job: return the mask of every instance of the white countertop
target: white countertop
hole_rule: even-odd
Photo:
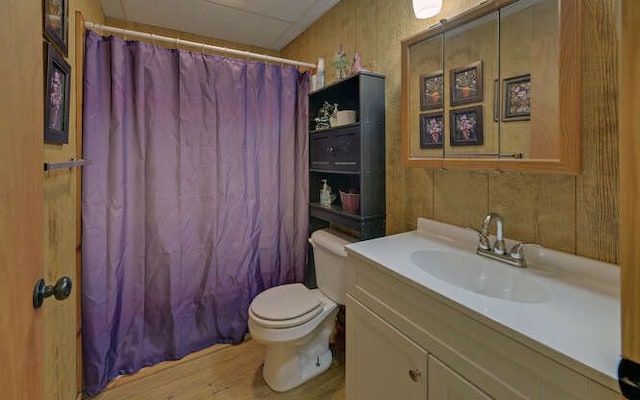
[[[620,272],[618,266],[536,246],[525,247],[525,256],[530,267],[518,271],[541,284],[550,291],[550,301],[541,303],[519,303],[489,297],[451,285],[434,277],[416,266],[409,257],[413,252],[428,249],[435,249],[474,254],[479,237],[474,231],[438,222],[419,218],[417,230],[410,232],[354,243],[347,246],[347,252],[367,259],[413,282],[450,300],[451,304],[477,315],[479,320],[491,323],[492,327],[499,329],[504,326],[504,333],[544,353],[562,363],[617,391],[617,367],[621,351],[620,290]]]

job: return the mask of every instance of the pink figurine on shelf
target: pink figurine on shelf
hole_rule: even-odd
[[[362,66],[361,68],[360,54],[357,52],[354,53],[354,54],[352,67],[350,72],[353,74],[358,72],[363,71]]]

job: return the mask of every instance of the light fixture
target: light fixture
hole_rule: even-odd
[[[437,15],[441,10],[442,4],[442,0],[413,0],[413,8],[415,16],[419,19],[423,19],[431,17]]]

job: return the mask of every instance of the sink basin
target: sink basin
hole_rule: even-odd
[[[410,257],[414,264],[427,273],[442,281],[460,288],[486,296],[521,303],[537,303],[548,302],[551,298],[550,292],[544,286],[529,278],[520,271],[508,265],[488,260],[475,255],[435,250],[422,250],[411,253]]]

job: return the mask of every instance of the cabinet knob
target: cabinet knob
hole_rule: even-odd
[[[421,371],[418,369],[411,369],[413,370],[409,370],[409,375],[410,379],[414,382],[417,382],[421,376]]]

